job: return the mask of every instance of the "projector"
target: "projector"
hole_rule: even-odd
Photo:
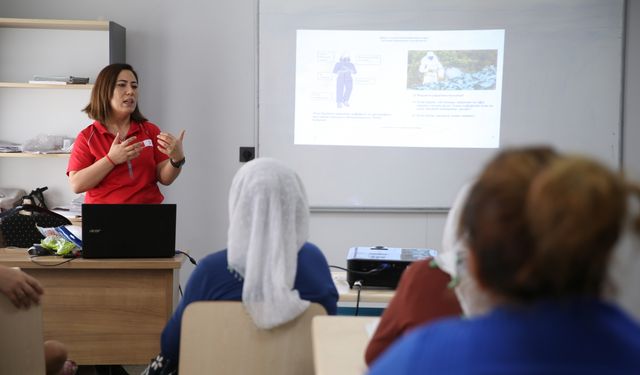
[[[366,287],[372,286],[381,287],[386,287],[395,289],[403,272],[412,262],[436,256],[437,250],[422,248],[398,248],[379,246],[371,247],[353,247],[349,249],[347,260],[347,281],[351,289],[356,281],[361,281],[362,285]]]

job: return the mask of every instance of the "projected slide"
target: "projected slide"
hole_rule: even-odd
[[[298,30],[296,41],[295,122],[294,143],[301,145],[341,145],[407,147],[485,148],[499,147],[504,30],[408,31],[304,30]]]

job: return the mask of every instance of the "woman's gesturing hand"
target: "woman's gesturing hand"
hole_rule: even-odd
[[[177,161],[184,159],[183,142],[185,131],[186,130],[182,130],[179,137],[176,137],[169,133],[162,132],[157,136],[158,144],[158,149],[165,154],[169,156],[172,160]]]
[[[137,137],[133,136],[122,141],[118,133],[117,133],[113,142],[107,155],[109,160],[110,160],[117,165],[133,159],[139,156],[143,147],[143,142],[134,142]]]

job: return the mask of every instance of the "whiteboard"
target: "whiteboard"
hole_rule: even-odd
[[[561,151],[586,153],[614,167],[619,167],[621,119],[623,32],[624,1],[574,0],[557,1],[547,0],[512,1],[508,0],[400,0],[396,1],[368,0],[339,1],[335,0],[259,0],[258,119],[258,155],[279,158],[296,170],[305,184],[311,205],[315,207],[382,208],[412,209],[449,207],[458,189],[478,172],[486,161],[502,148],[521,145],[549,144]],[[295,145],[294,136],[296,57],[296,31],[302,30],[479,30],[504,29],[504,49],[499,148],[453,148]]]

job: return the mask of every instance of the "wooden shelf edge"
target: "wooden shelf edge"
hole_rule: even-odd
[[[74,20],[52,19],[33,19],[11,18],[0,18],[0,27],[9,28],[31,28],[54,29],[86,30],[109,30],[109,25],[110,21],[98,20]]]
[[[67,158],[71,155],[69,153],[49,154],[22,153],[6,153],[0,152],[0,158]]]
[[[7,82],[0,82],[0,87],[5,88],[36,88],[59,89],[93,89],[93,84],[69,84],[65,85],[49,84],[35,84],[29,83]]]

